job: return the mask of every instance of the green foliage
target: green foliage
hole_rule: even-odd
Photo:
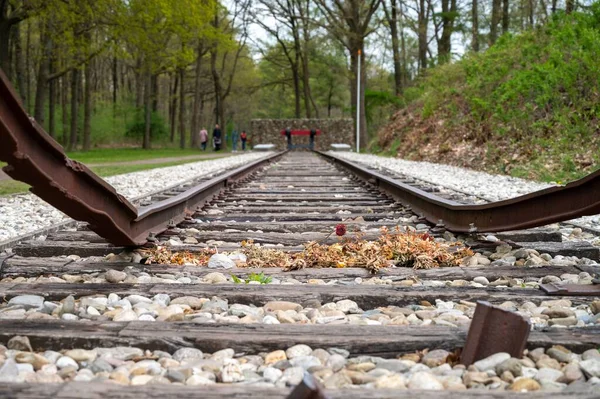
[[[158,114],[153,112],[151,116],[150,136],[152,140],[163,139],[168,136],[168,129],[162,117]],[[127,125],[125,136],[131,138],[140,138],[144,137],[145,127],[144,113],[138,111],[135,118],[131,123]]]
[[[265,276],[262,271],[261,273],[257,274],[256,273],[252,273],[245,279],[241,279],[233,274],[231,274],[232,279],[235,284],[241,284],[243,283],[248,284],[253,281],[258,282],[261,284],[268,284],[272,282],[272,277],[270,276]]]
[[[508,173],[543,179],[574,178],[586,173],[581,164],[589,165],[589,158],[599,162],[598,135],[600,123],[600,2],[596,2],[589,11],[557,16],[546,25],[517,35],[505,34],[486,52],[470,54],[458,62],[433,68],[412,88],[406,90],[405,99],[414,106],[420,106],[422,119],[433,117],[454,121],[458,128],[459,141],[466,132],[467,138],[479,143],[493,142],[503,148],[492,157],[499,170],[505,169],[501,164],[511,160],[513,152],[527,156],[527,164],[508,169]]]
[[[373,114],[377,108],[392,106],[393,107],[398,108],[405,104],[402,100],[391,93],[386,91],[379,91],[365,90],[365,110],[368,123],[371,122],[373,118]]]

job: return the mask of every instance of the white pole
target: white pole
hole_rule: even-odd
[[[358,50],[358,58],[357,63],[358,61],[357,76],[357,91],[356,112],[356,152],[359,153],[360,151],[360,104],[361,82],[361,50]]]

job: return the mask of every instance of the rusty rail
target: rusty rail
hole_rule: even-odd
[[[280,153],[264,158],[215,178],[176,196],[148,207],[142,208],[138,211],[127,199],[117,193],[113,187],[82,164],[67,157],[62,147],[51,138],[37,122],[26,113],[6,75],[0,69],[0,160],[9,163],[2,169],[12,178],[31,185],[30,191],[74,219],[87,222],[92,230],[114,244],[127,246],[144,244],[149,233],[158,233],[166,229],[168,224],[182,221],[185,217],[185,212],[193,210],[209,199],[223,187],[248,175],[261,166],[282,154]]]
[[[318,152],[323,156],[363,179],[379,187],[396,200],[410,206],[414,212],[423,216],[430,222],[436,224],[441,220],[446,229],[457,232],[496,232],[532,228],[583,216],[600,214],[600,170],[562,187],[552,187],[507,200],[478,205],[465,205],[439,197],[348,161],[330,153]]]

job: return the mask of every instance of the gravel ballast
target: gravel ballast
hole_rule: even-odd
[[[458,390],[475,389],[491,391],[527,392],[531,391],[554,392],[561,391],[571,383],[585,384],[591,388],[600,384],[600,352],[594,349],[577,354],[561,346],[555,346],[549,349],[539,348],[526,352],[522,358],[513,358],[507,353],[497,353],[468,367],[455,363],[452,352],[441,349],[413,353],[399,354],[395,360],[373,356],[356,356],[341,348],[312,348],[303,344],[286,347],[267,353],[252,354],[238,353],[231,347],[210,354],[195,348],[181,348],[173,352],[151,351],[133,347],[74,349],[58,351],[31,352],[31,345],[27,337],[13,337],[6,346],[0,345],[0,381],[4,383],[16,382],[37,383],[60,383],[68,381],[113,383],[123,385],[170,384],[197,386],[224,384],[242,384],[246,386],[277,387],[292,387],[301,382],[305,372],[312,374],[326,389],[351,388],[436,390]]]
[[[196,177],[202,177],[222,172],[226,169],[237,167],[268,155],[267,153],[250,153],[241,155],[175,166],[112,176],[104,179],[115,187],[118,192],[127,198],[131,199],[160,190]],[[0,242],[45,228],[69,219],[68,217],[33,194],[23,194],[0,197]]]
[[[381,170],[385,169],[439,186],[476,196],[491,201],[498,201],[516,197],[554,186],[551,184],[539,182],[503,175],[495,175],[459,167],[427,162],[420,162],[394,158],[390,158],[367,154],[360,154],[349,152],[336,152],[333,154],[348,160],[361,163],[369,167]],[[596,229],[600,229],[600,216],[585,217],[573,220],[574,221]]]

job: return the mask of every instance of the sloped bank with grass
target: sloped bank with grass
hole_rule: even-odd
[[[380,130],[371,149],[390,155],[415,160],[424,160],[470,167],[491,172],[547,181],[568,181],[592,172],[600,166],[600,3],[596,3],[586,12],[558,16],[543,27],[517,35],[505,35],[492,47],[484,53],[468,55],[459,62],[434,68],[428,71],[426,76],[405,92],[407,106],[396,113],[387,126]]]

